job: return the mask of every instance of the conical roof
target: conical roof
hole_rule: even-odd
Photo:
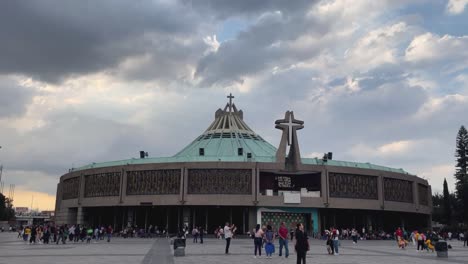
[[[215,113],[215,120],[209,126],[204,133],[199,136],[190,144],[173,157],[208,157],[216,160],[225,161],[255,161],[256,159],[271,158],[276,155],[276,148],[253,131],[243,120],[243,111],[238,109],[232,101],[233,95],[227,96],[230,100],[223,109],[218,109]]]

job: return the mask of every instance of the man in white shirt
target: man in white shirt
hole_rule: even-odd
[[[226,242],[225,254],[229,254],[229,251],[230,243],[234,230],[235,232],[235,227],[234,225],[230,226],[228,221],[226,224],[224,228],[224,235]]]

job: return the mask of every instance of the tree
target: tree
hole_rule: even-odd
[[[452,211],[450,198],[450,194],[448,189],[448,185],[446,180],[444,177],[443,190],[443,205],[444,219],[444,223],[448,225],[451,225],[452,221]]]
[[[468,165],[468,132],[464,126],[461,126],[457,135],[456,140],[456,151],[455,155],[457,163],[456,164],[456,170],[455,174],[456,182],[456,198],[461,210],[461,221],[468,222]]]
[[[0,221],[6,221],[11,220],[14,216],[14,211],[12,207],[12,200],[11,200],[3,195],[4,194],[0,193]]]
[[[433,210],[432,215],[432,219],[433,221],[441,223],[444,222],[444,218],[442,210],[443,204],[443,197],[441,194],[437,193],[436,193],[432,196]]]

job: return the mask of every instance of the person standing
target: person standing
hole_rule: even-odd
[[[285,222],[282,222],[279,229],[278,233],[279,237],[279,255],[281,258],[282,254],[282,250],[284,246],[285,249],[285,256],[287,259],[289,255],[288,242],[288,230],[286,227]]]
[[[107,235],[107,242],[110,242],[112,237],[113,231],[113,229],[111,225],[109,225],[106,231]]]
[[[199,231],[198,231],[197,227],[194,227],[192,230],[193,243],[198,243],[198,235]]]
[[[264,231],[260,228],[260,224],[257,224],[253,231],[254,241],[254,248],[255,246],[254,253],[254,258],[257,258],[257,250],[258,252],[259,257],[261,257],[261,251],[263,240]]]
[[[274,234],[271,225],[267,225],[267,230],[265,234],[265,242],[266,242],[265,246],[265,250],[267,258],[272,258],[272,254],[274,251]]]
[[[298,223],[300,224],[297,224],[297,228],[295,234],[296,240],[295,249],[297,257],[297,261],[296,264],[302,264],[300,263],[306,264],[306,254],[309,249],[309,244],[307,235],[304,231],[304,227],[302,223]]]
[[[351,231],[351,235],[353,242],[353,244],[356,244],[357,242],[357,232],[355,228],[354,227]]]
[[[233,235],[233,232],[235,232],[235,228],[236,230],[234,223],[233,225],[229,225],[229,222],[226,222],[225,226],[223,231],[226,242],[225,254],[229,254],[229,250],[231,239]]]
[[[466,230],[464,234],[464,248],[468,243],[468,230]]]
[[[203,238],[205,230],[204,229],[201,225],[198,230],[199,230],[200,245],[201,244],[203,244]]]
[[[339,236],[340,234],[338,229],[334,228],[333,229],[333,243],[334,251],[334,255],[339,255]]]

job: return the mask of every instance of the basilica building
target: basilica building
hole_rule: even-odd
[[[147,157],[142,153],[141,158],[95,163],[72,169],[61,177],[57,187],[56,208],[56,224],[68,224],[113,225],[117,231],[129,225],[147,229],[149,225],[161,227],[174,234],[182,226],[203,226],[209,233],[226,222],[236,223],[239,233],[246,233],[257,224],[272,224],[276,229],[283,220],[290,228],[299,222],[305,223],[307,232],[319,232],[331,226],[342,228],[365,228],[369,230],[393,230],[397,225],[409,229],[430,227],[432,206],[431,199],[431,188],[426,180],[402,170],[367,163],[334,160],[331,152],[320,158],[301,158],[298,140],[305,123],[297,119],[292,111],[287,111],[283,119],[272,121],[272,127],[280,130],[282,134],[278,147],[266,141],[244,121],[244,112],[236,107],[230,94],[228,104],[214,113],[214,119],[204,132],[172,157]]]

